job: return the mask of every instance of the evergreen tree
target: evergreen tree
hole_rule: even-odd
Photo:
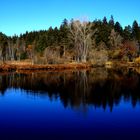
[[[41,35],[43,36],[40,36],[36,46],[35,45],[35,50],[38,52],[42,53],[48,45],[47,43],[47,39],[45,35]]]
[[[118,22],[116,22],[114,26],[115,31],[118,32],[121,36],[123,33],[123,29],[120,23]]]
[[[134,39],[136,39],[140,44],[140,29],[137,21],[136,20],[133,22],[132,29],[132,35]]]
[[[103,22],[104,25],[108,24],[107,23],[107,19],[108,18],[104,17],[102,22]]]
[[[64,19],[60,27],[60,41],[62,45],[65,44],[65,45],[68,44],[68,32],[69,34],[68,27],[68,20],[66,19]]]
[[[123,32],[123,36],[124,40],[132,40],[132,28],[129,24],[127,27],[126,25]]]
[[[52,27],[50,27],[47,32],[47,42],[48,46],[53,46],[53,45],[55,41],[54,35],[54,31]]]
[[[111,31],[110,25],[108,24],[103,24],[103,22],[99,20],[98,21],[94,21],[93,24],[95,24],[94,28],[96,28],[92,30],[98,29],[97,30],[97,32],[93,38],[94,39],[95,37],[96,43],[97,47],[101,42],[104,42],[106,46],[110,47],[109,46],[109,42],[108,44],[109,40],[109,36]]]
[[[114,22],[115,24],[113,15],[111,15],[111,17],[109,21],[109,25],[112,27],[110,28],[114,28]]]

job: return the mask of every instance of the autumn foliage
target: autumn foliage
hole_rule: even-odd
[[[59,27],[52,28],[51,26],[48,30],[44,30],[29,32],[24,33],[19,36],[13,36],[9,37],[0,32],[0,61],[4,63],[8,61],[20,61],[30,59],[31,63],[39,65],[40,64],[60,64],[79,63],[83,63],[99,65],[105,65],[107,61],[126,61],[124,62],[134,61],[139,55],[140,51],[139,46],[140,48],[140,28],[138,22],[134,21],[132,26],[129,25],[123,28],[119,22],[114,20],[113,15],[109,20],[105,17],[101,20],[96,20],[92,21],[92,22],[84,18],[82,19],[73,19],[69,22],[66,18]]]

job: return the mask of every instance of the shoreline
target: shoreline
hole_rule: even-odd
[[[0,64],[0,72],[8,72],[29,71],[54,71],[71,70],[81,70],[95,68],[99,68],[99,67],[111,69],[118,68],[139,68],[139,66],[132,62],[118,62],[120,61],[112,62],[111,61],[107,63],[107,66],[106,64],[102,65],[91,64],[87,63],[75,63],[59,64],[44,64],[46,65],[40,64],[41,65],[37,64],[32,64],[27,62],[25,63],[20,62],[12,63],[7,62],[3,64]],[[111,65],[108,65],[109,64]]]
[[[29,64],[5,64],[7,63],[0,65],[0,72],[5,72],[20,71],[37,71],[44,70],[44,71],[53,70],[51,71],[55,70],[53,71],[58,70],[58,71],[61,70],[75,70],[88,69],[93,67],[92,65],[88,64],[79,63],[75,64],[55,64],[41,65],[33,64],[35,65]]]

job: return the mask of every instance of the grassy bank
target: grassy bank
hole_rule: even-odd
[[[62,64],[48,64],[44,65],[32,64],[33,63],[29,60],[26,60],[22,61],[11,61],[3,63],[0,64],[0,70],[1,72],[5,71],[3,72],[20,71],[28,71],[26,70],[31,71],[50,70],[54,70],[58,71],[63,70],[74,70],[89,69],[94,67],[94,68],[98,67],[115,68],[128,67],[126,68],[133,67],[140,67],[139,63],[132,62],[118,61],[109,61],[107,62],[103,65],[94,64],[86,63],[75,63],[77,62]]]
[[[58,70],[73,69],[71,70],[76,69],[87,69],[92,67],[92,65],[91,64],[83,63],[77,63],[61,64],[52,64],[42,65],[32,64],[31,62],[27,61],[23,61],[17,62],[19,61],[14,61],[12,62],[7,62],[3,64],[0,65],[0,71],[13,71],[28,70],[33,70],[31,71],[40,70]]]

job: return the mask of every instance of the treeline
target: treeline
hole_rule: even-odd
[[[102,64],[109,60],[113,60],[132,61],[137,57],[138,57],[140,52],[139,48],[140,44],[140,27],[137,21],[133,22],[132,26],[129,25],[123,28],[119,22],[115,22],[113,16],[109,20],[105,17],[101,20],[95,20],[92,22],[83,19],[81,20],[73,20],[69,21],[65,18],[64,20],[59,28],[57,27],[53,28],[51,27],[47,30],[28,32],[19,36],[7,36],[0,32],[0,60],[4,62],[7,61],[29,59],[34,63],[41,64],[56,64],[74,62],[82,62],[95,63]]]

